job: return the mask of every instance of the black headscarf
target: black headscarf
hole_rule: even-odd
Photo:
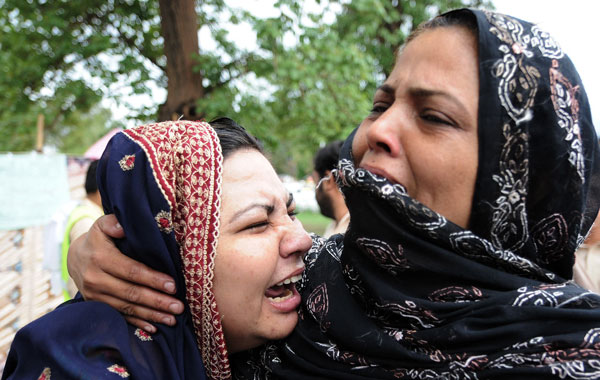
[[[408,196],[403,187],[354,166],[351,150],[352,134],[343,148],[336,178],[352,215],[347,235],[337,235],[327,241],[317,240],[307,260],[299,323],[290,337],[235,360],[239,378],[434,379],[595,379],[600,378],[600,297],[570,282],[576,247],[584,240],[598,210],[598,146],[586,94],[571,62],[551,37],[532,24],[496,13],[474,10],[457,10],[444,17],[473,17],[477,21],[480,86],[479,111],[479,164],[469,230],[460,227]]]

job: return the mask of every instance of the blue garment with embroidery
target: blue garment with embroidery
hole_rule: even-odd
[[[156,124],[131,129],[118,134],[111,140],[98,166],[98,182],[106,214],[114,213],[124,229],[126,238],[117,240],[116,245],[126,255],[174,278],[178,297],[185,305],[185,312],[175,317],[178,323],[173,327],[157,325],[157,333],[150,335],[128,324],[118,311],[103,303],[78,301],[65,303],[55,310],[19,330],[12,344],[2,379],[144,379],[204,379],[208,377],[204,363],[209,363],[212,378],[228,378],[229,370],[223,336],[212,292],[212,261],[216,252],[216,244],[222,158],[218,139],[213,129],[206,123],[180,121]],[[191,172],[195,177],[204,176],[196,187],[179,188],[189,183],[184,177]],[[198,231],[207,239],[187,239]],[[196,215],[203,215],[202,223],[197,223]],[[186,279],[190,272],[198,277]]]

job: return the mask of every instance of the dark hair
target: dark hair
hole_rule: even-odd
[[[337,165],[339,158],[339,154],[344,141],[341,140],[338,140],[331,142],[320,149],[317,152],[314,159],[314,170],[318,173],[320,178],[324,178],[326,171],[330,171],[337,167]]]
[[[406,45],[425,31],[441,27],[461,26],[469,30],[476,39],[478,35],[478,29],[476,17],[472,12],[466,9],[461,9],[459,10],[451,11],[438,16],[421,24],[414,30],[410,33],[405,42]]]
[[[89,164],[86,175],[85,184],[85,188],[86,194],[90,194],[94,193],[98,191],[98,187],[96,177],[96,171],[98,164],[98,160],[94,160]]]
[[[214,129],[219,137],[223,158],[227,158],[231,154],[242,149],[253,149],[264,154],[262,145],[259,140],[247,132],[245,128],[238,124],[233,119],[222,117],[213,120],[209,123]]]

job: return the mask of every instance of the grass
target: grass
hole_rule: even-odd
[[[322,235],[325,230],[327,226],[332,220],[328,218],[317,212],[307,211],[301,211],[297,216],[302,223],[304,227],[308,232],[312,232],[317,234]]]

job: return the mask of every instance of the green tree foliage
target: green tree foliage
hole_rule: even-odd
[[[303,0],[280,0],[275,4],[280,11],[279,17],[263,19],[245,15],[254,25],[263,62],[253,71],[268,82],[273,90],[268,98],[260,102],[260,107],[243,107],[239,117],[247,125],[269,126],[267,130],[254,130],[267,142],[273,153],[273,162],[279,170],[300,176],[312,171],[312,156],[319,146],[332,140],[346,137],[370,111],[374,91],[392,69],[395,52],[411,31],[422,22],[446,10],[466,6],[491,7],[485,0],[464,1],[460,0],[384,0],[318,1],[325,13],[336,13],[335,21],[328,23],[323,20],[322,13],[315,14],[303,8]]]
[[[309,7],[301,0],[280,0],[275,3],[277,16],[259,19],[248,12],[229,8],[224,0],[196,1],[198,25],[209,29],[216,48],[209,50],[207,41],[200,40],[198,51],[193,54],[202,80],[202,98],[196,100],[197,108],[206,119],[222,116],[233,117],[264,141],[278,170],[295,175],[303,175],[311,171],[313,153],[319,146],[333,139],[345,137],[370,110],[372,93],[392,68],[395,50],[420,22],[448,9],[465,6],[491,7],[487,0],[318,0],[319,10]],[[61,149],[75,152],[77,139],[66,138],[70,134],[83,136],[90,124],[84,124],[85,115],[97,109],[100,99],[115,96],[115,84],[134,93],[149,94],[152,82],[166,89],[166,62],[157,0],[0,0],[0,135],[10,137],[0,139],[0,150],[31,150],[34,139],[36,114],[45,113],[51,140]],[[247,52],[234,42],[238,37],[226,31],[229,26],[241,22],[250,24],[256,34],[258,49]],[[156,120],[158,103],[137,108],[137,121]],[[105,130],[113,127],[107,120]]]
[[[37,113],[45,114],[47,142],[58,143],[58,148],[69,152],[78,151],[85,141],[68,140],[68,146],[61,139],[72,133],[82,136],[89,134],[92,141],[113,127],[109,122],[100,129],[74,123],[85,114],[99,115],[100,101],[107,97],[127,105],[127,96],[135,94],[151,94],[153,84],[166,89],[166,59],[163,53],[164,40],[161,34],[161,23],[158,0],[0,0],[0,112],[0,151],[32,150],[35,140]],[[223,0],[205,0],[196,6],[201,25],[209,26],[215,34],[224,34],[219,28],[221,14],[225,8]],[[158,105],[153,103],[150,107],[128,105],[136,111],[137,121],[156,120]],[[209,75],[203,77],[214,86],[226,85],[227,81],[219,81]],[[84,130],[80,134],[75,129]]]
[[[480,7],[491,8],[491,3],[485,0],[354,0],[349,2],[337,0],[331,0],[332,3],[342,4],[343,12],[339,15],[334,26],[336,32],[354,42],[376,60],[378,72],[385,75],[389,74],[393,66],[396,49],[403,43],[410,32],[423,22],[447,10],[465,7]]]
[[[0,133],[3,137],[0,141],[0,150],[28,150],[33,148],[37,113],[43,113],[46,118],[46,134],[50,140],[59,143],[58,139],[78,130],[86,131],[95,139],[111,126],[107,125],[99,130],[89,130],[89,126],[75,123],[80,116],[98,107],[101,99],[107,95],[110,83],[120,82],[138,92],[148,91],[144,86],[149,77],[149,72],[140,56],[149,56],[157,62],[161,55],[156,9],[140,1],[123,2],[86,0],[76,1],[54,0],[0,0],[0,69]],[[62,147],[58,147],[77,151],[77,146]]]

